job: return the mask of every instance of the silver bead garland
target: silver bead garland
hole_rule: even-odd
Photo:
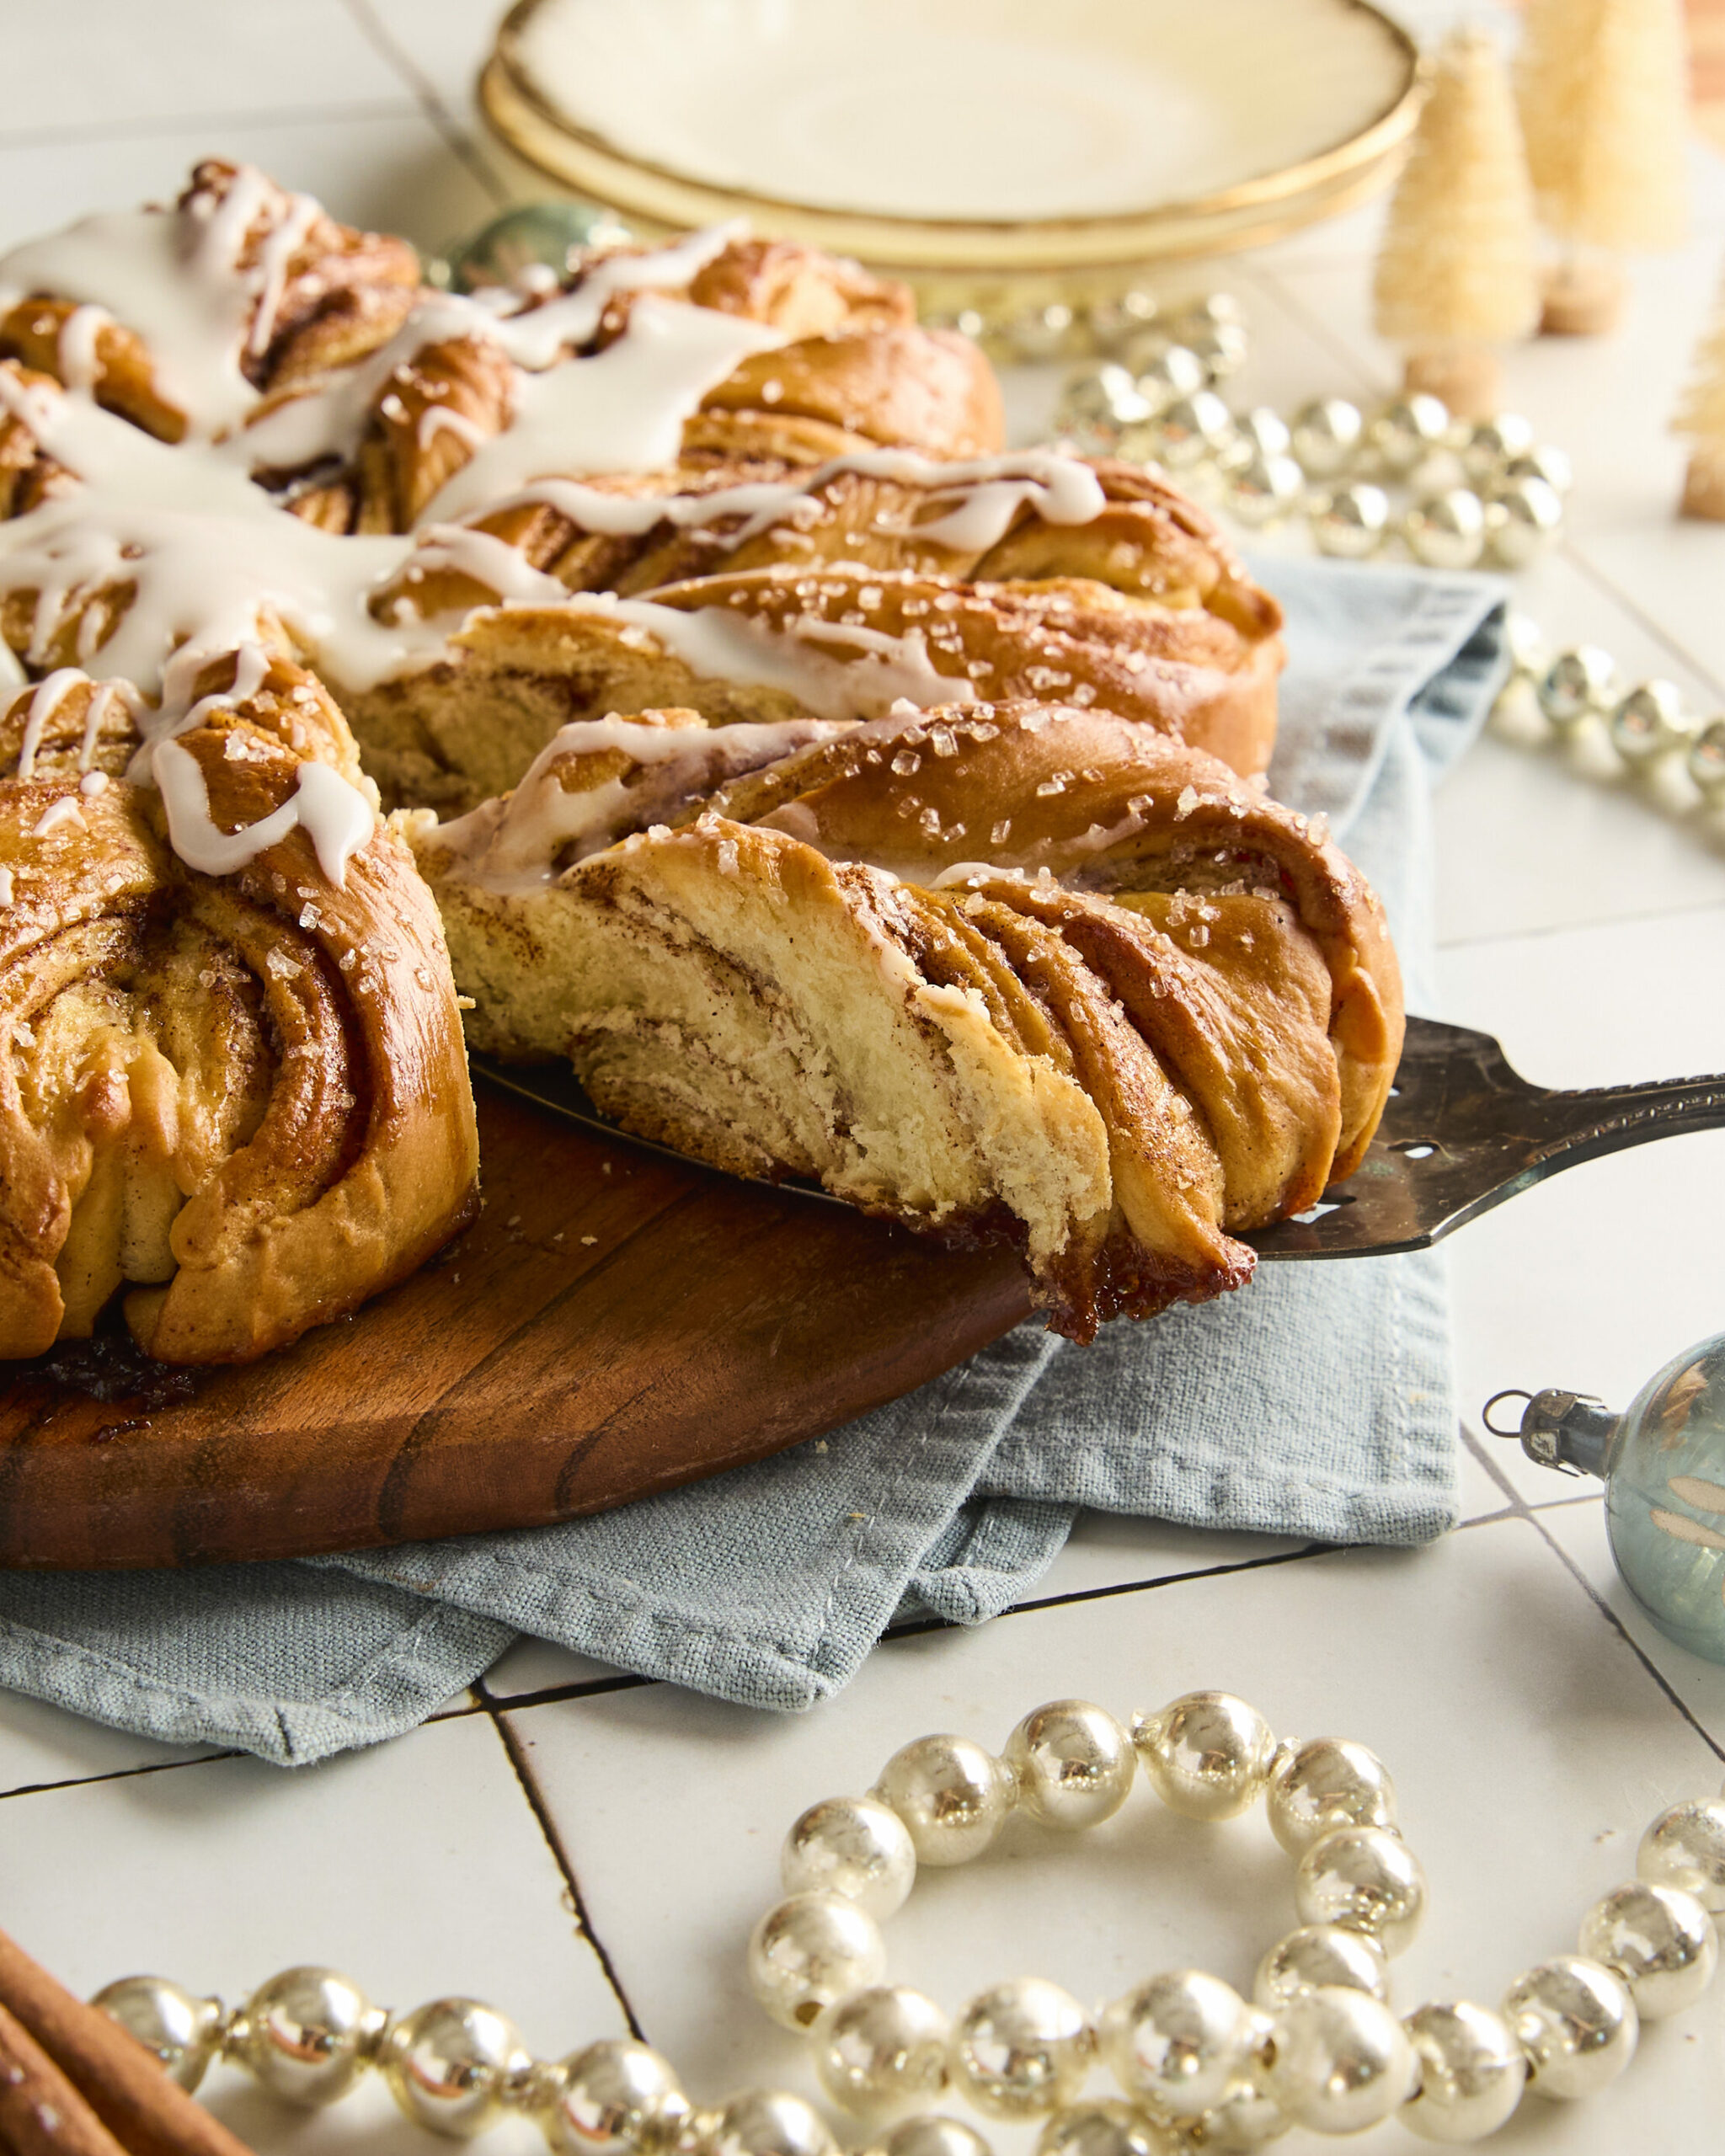
[[[1714,1977],[1719,1955],[1715,1916],[1725,1911],[1725,1799],[1671,1806],[1642,1838],[1636,1880],[1601,1899],[1583,1918],[1577,1953],[1541,1964],[1517,1978],[1498,2010],[1468,2001],[1435,2001],[1401,2019],[1389,2006],[1389,1959],[1409,1945],[1426,1905],[1424,1874],[1399,1833],[1391,1777],[1369,1749],[1343,1739],[1277,1740],[1260,1715],[1231,1694],[1189,1694],[1124,1728],[1091,1701],[1058,1700],[1024,1717],[996,1758],[967,1737],[931,1735],[900,1749],[868,1797],[825,1799],[793,1825],[782,1870],[793,1897],[764,1915],[750,1944],[750,1977],[766,2009],[788,2025],[809,2025],[820,2080],[834,2101],[872,2125],[916,2112],[880,2146],[899,2156],[897,2136],[927,2135],[929,2156],[978,2156],[958,2124],[918,2108],[953,2093],[995,2119],[1045,2119],[1037,2156],[1161,2156],[1256,2148],[1293,2127],[1349,2134],[1394,2116],[1423,2137],[1453,2143],[1482,2138],[1505,2122],[1528,2088],[1561,2099],[1606,2085],[1634,2055],[1640,2020],[1689,2005]],[[1018,1977],[980,1993],[952,2020],[922,1993],[884,1980],[884,1947],[873,1924],[850,1946],[869,1978],[853,1995],[831,1997],[828,1982],[846,1877],[883,1908],[900,1907],[909,1888],[900,1848],[874,1817],[880,1805],[898,1815],[921,1862],[969,1862],[994,1842],[1012,1808],[1056,1831],[1097,1824],[1121,1809],[1137,1769],[1169,1808],[1196,1819],[1230,1819],[1262,1798],[1275,1838],[1295,1860],[1295,1906],[1301,1922],[1263,1956],[1250,2001],[1203,1970],[1163,1972],[1095,2012],[1042,1977]],[[760,1948],[788,1929],[804,1934],[809,1974],[798,1997]],[[1098,2101],[1082,2094],[1093,2059],[1111,2070],[1123,2096]],[[865,1818],[872,1854],[860,1867],[854,1854]],[[813,1873],[836,1892],[797,1892]]]
[[[1399,543],[1426,566],[1466,569],[1483,562],[1513,571],[1529,564],[1560,535],[1572,473],[1563,451],[1537,442],[1527,420],[1509,412],[1474,424],[1455,420],[1439,401],[1426,394],[1396,399],[1370,416],[1349,398],[1317,398],[1287,419],[1267,408],[1232,411],[1217,388],[1245,360],[1250,344],[1237,312],[1217,324],[1188,313],[1127,338],[1119,357],[1077,369],[1065,383],[1054,430],[1081,451],[1161,463],[1199,492],[1211,494],[1237,522],[1258,529],[1303,520],[1318,551],[1338,558],[1363,560]]]
[[[1561,2100],[1605,2087],[1634,2057],[1640,2023],[1690,2005],[1716,1975],[1725,1897],[1725,1795],[1668,1807],[1641,1838],[1636,1876],[1586,1912],[1575,1952],[1537,1965],[1512,1983],[1498,2011],[1466,2001],[1433,2002],[1400,2019],[1389,2005],[1388,1958],[1407,1945],[1425,1905],[1423,1875],[1397,1832],[1393,1785],[1375,1754],[1344,1739],[1276,1740],[1260,1715],[1230,1694],[1191,1693],[1125,1728],[1090,1701],[1058,1700],[1023,1718],[996,1758],[967,1737],[932,1735],[898,1752],[868,1796],[827,1798],[798,1818],[781,1859],[789,1898],[764,1916],[750,1942],[750,1982],[774,2018],[809,2033],[825,2095],[875,2132],[868,2156],[992,2156],[989,2142],[964,2121],[925,2108],[956,2092],[996,2120],[1043,2120],[1036,2156],[1185,2156],[1256,2148],[1292,2127],[1350,2134],[1392,2116],[1423,2137],[1453,2143],[1484,2138],[1509,2120],[1526,2089]],[[553,2156],[838,2156],[835,2136],[806,2100],[788,2091],[749,2089],[708,2110],[692,2105],[668,2062],[643,2041],[606,2038],[552,2063],[535,2059],[508,2019],[478,2000],[441,1998],[397,2017],[334,1970],[302,1966],[274,1976],[232,2012],[162,1977],[127,1977],[95,1997],[190,2091],[218,2057],[244,2068],[270,2093],[301,2107],[332,2104],[376,2069],[407,2116],[450,2137],[468,2138],[510,2114],[537,2121]],[[1188,1817],[1226,1820],[1263,1798],[1273,1833],[1295,1861],[1300,1923],[1260,1961],[1251,2000],[1196,1968],[1156,1975],[1096,2012],[1042,1978],[1016,1978],[980,1993],[951,2022],[937,2002],[885,1977],[877,1920],[903,1905],[920,1863],[967,1862],[986,1849],[1014,1809],[1057,1831],[1098,1824],[1120,1810],[1140,1769],[1162,1801]],[[1124,2095],[1087,2099],[1083,2086],[1100,2058]]]
[[[1525,616],[1511,614],[1505,632],[1511,672],[1499,698],[1499,712],[1533,705],[1553,734],[1568,738],[1587,726],[1599,726],[1626,767],[1644,771],[1678,756],[1702,803],[1710,809],[1725,808],[1725,716],[1707,717],[1690,712],[1676,685],[1658,678],[1632,685],[1625,683],[1611,655],[1597,646],[1582,645],[1551,651],[1536,624]]]

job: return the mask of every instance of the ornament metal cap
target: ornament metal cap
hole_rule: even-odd
[[[1611,1441],[1622,1417],[1593,1396],[1559,1389],[1546,1389],[1532,1395],[1518,1387],[1498,1391],[1486,1404],[1482,1418],[1487,1431],[1495,1437],[1518,1438],[1526,1455],[1540,1465],[1569,1474],[1604,1477]],[[1519,1398],[1526,1402],[1519,1424],[1514,1429],[1500,1428],[1492,1419],[1493,1410],[1502,1401]]]

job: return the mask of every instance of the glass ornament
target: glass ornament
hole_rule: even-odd
[[[1686,1349],[1660,1369],[1621,1415],[1591,1396],[1552,1388],[1533,1396],[1517,1390],[1496,1395],[1486,1407],[1486,1426],[1496,1435],[1516,1438],[1535,1463],[1567,1474],[1598,1476],[1604,1482],[1606,1519],[1614,1559],[1627,1588],[1650,1620],[1672,1640],[1706,1659],[1725,1664],[1725,1332]],[[1490,1419],[1499,1401],[1514,1398],[1525,1401],[1519,1427],[1503,1428]]]
[[[590,247],[613,248],[631,243],[631,232],[609,211],[595,204],[574,201],[522,205],[496,217],[450,254],[450,281],[456,291],[465,293],[486,286],[515,286],[537,271],[549,271],[557,281],[567,275],[577,255]]]

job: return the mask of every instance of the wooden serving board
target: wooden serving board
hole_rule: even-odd
[[[168,1373],[122,1351],[78,1349],[16,1368],[0,1403],[0,1566],[15,1569],[120,1568],[296,1556],[552,1522],[606,1508],[764,1456],[831,1428],[938,1374],[1010,1327],[1028,1308],[1022,1269],[1002,1252],[959,1256],[841,1206],[728,1178],[579,1129],[487,1085],[478,1088],[486,1205],[478,1225],[431,1266],[356,1313],[249,1367]]]

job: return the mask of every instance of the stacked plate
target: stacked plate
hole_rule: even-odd
[[[1387,182],[1417,111],[1417,52],[1403,30],[1356,0],[521,0],[505,21],[481,86],[489,121],[521,156],[569,188],[613,207],[649,233],[745,216],[757,232],[790,236],[910,276],[948,307],[1051,291],[1088,304],[1130,286],[1146,267],[1258,243],[1349,206]]]

